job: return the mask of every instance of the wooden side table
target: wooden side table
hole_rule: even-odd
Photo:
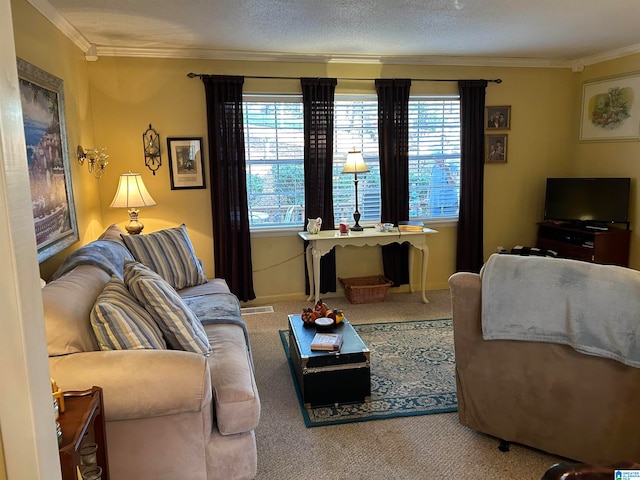
[[[77,480],[80,464],[80,451],[83,446],[90,443],[96,443],[98,447],[97,452],[97,463],[102,469],[102,480],[109,480],[109,476],[102,391],[100,387],[95,386],[85,391],[70,391],[64,393],[65,412],[60,414],[58,420],[61,426],[62,434],[62,439],[59,449],[62,474],[63,480]]]

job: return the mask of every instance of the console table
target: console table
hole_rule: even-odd
[[[337,246],[357,246],[357,247],[409,243],[414,247],[409,250],[409,280],[411,293],[413,292],[411,268],[413,264],[414,249],[420,250],[422,254],[421,275],[421,284],[422,302],[428,303],[425,293],[425,286],[429,252],[427,241],[427,235],[439,233],[434,229],[424,228],[422,232],[399,232],[396,228],[388,232],[377,232],[372,229],[365,229],[360,232],[351,232],[347,234],[340,234],[339,230],[327,230],[321,231],[317,234],[311,234],[305,231],[297,233],[302,239],[309,242],[306,251],[306,262],[311,293],[308,299],[310,301],[314,299],[316,303],[320,298],[320,258]]]

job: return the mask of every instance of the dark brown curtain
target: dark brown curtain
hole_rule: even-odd
[[[305,219],[322,217],[322,230],[334,230],[333,187],[333,145],[335,88],[338,80],[334,78],[301,78],[301,84],[303,96],[304,120],[304,173],[305,195]],[[335,249],[321,258],[320,292],[336,291]],[[309,294],[308,279],[306,289]],[[305,241],[304,248],[308,247]]]
[[[378,119],[379,153],[381,188],[381,221],[397,224],[409,219],[409,133],[408,119],[409,94],[411,83],[411,79],[377,79],[375,83],[378,96]],[[395,287],[409,282],[409,270],[408,265],[409,243],[381,246],[384,273],[386,277],[393,281]]]
[[[253,288],[252,266],[246,179],[245,150],[243,125],[242,92],[244,77],[232,76],[202,75],[206,96],[209,160],[214,248],[215,276],[225,278],[231,290],[242,302],[256,298]]]
[[[458,82],[461,107],[461,165],[460,188],[460,204],[457,237],[456,271],[479,272],[483,264],[483,195],[484,173],[484,119],[486,80],[462,80]]]

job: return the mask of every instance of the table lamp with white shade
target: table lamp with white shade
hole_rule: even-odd
[[[143,230],[144,226],[138,219],[139,207],[154,206],[156,203],[149,193],[139,173],[129,173],[120,175],[117,191],[110,206],[112,208],[128,208],[130,222],[124,227],[130,235],[138,234]]]
[[[353,216],[355,223],[351,228],[352,231],[362,231],[363,227],[359,225],[359,220],[361,216],[358,210],[358,173],[367,173],[369,170],[365,163],[361,152],[354,147],[347,155],[344,167],[341,173],[354,173],[355,197],[355,211]]]

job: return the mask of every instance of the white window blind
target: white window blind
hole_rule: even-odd
[[[460,143],[460,105],[458,97],[414,97],[410,97],[409,108],[409,186],[410,198],[409,202],[410,218],[415,219],[448,218],[457,218],[459,203]]]
[[[304,227],[304,132],[301,96],[255,97],[244,95],[244,112],[248,194],[251,228]],[[409,209],[411,219],[457,218],[459,199],[460,132],[460,111],[458,97],[420,97],[412,96],[409,105]],[[335,112],[333,188],[335,221],[336,225],[342,217],[352,221],[355,208],[354,174],[341,174],[348,151],[354,148],[360,150],[370,172],[358,175],[358,209],[361,214],[361,224],[371,224],[380,221],[381,208],[378,151],[377,100],[375,96],[344,96],[336,95]]]
[[[361,215],[360,223],[375,222],[380,222],[380,185],[377,114],[377,100],[375,96],[361,96],[355,97],[337,96],[335,101],[333,190],[334,200],[334,212],[336,226],[343,217],[352,222],[355,209],[355,197],[354,174],[341,174],[346,160],[347,153],[354,148],[361,151],[365,162],[370,172],[358,175],[358,209]]]
[[[246,158],[246,171],[250,224],[252,228],[303,226],[304,206],[304,137],[303,110],[300,96],[261,97],[257,98],[245,95],[243,100]]]

